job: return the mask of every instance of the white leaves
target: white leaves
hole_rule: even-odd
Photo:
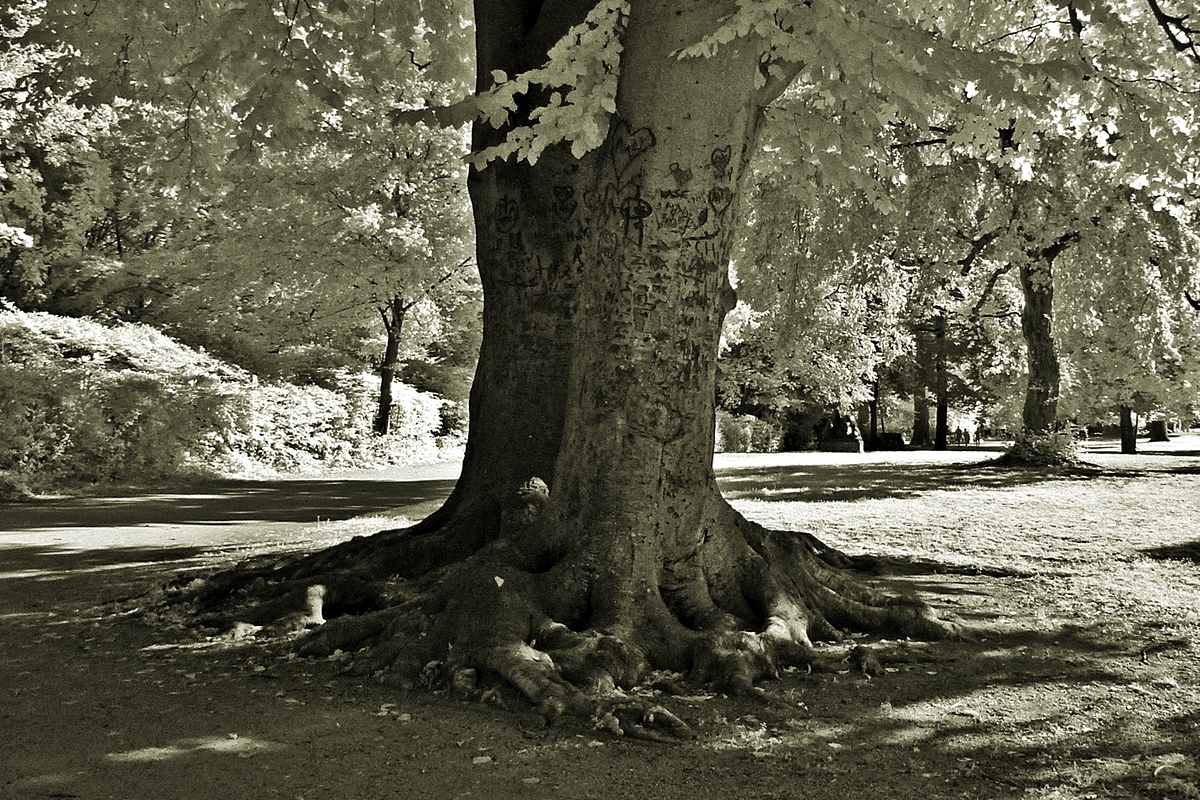
[[[1019,155],[1012,158],[1009,163],[1013,170],[1017,173],[1018,179],[1022,182],[1028,182],[1033,179],[1034,171],[1034,164],[1033,159],[1026,155]]]
[[[545,105],[529,114],[530,123],[510,130],[504,143],[474,154],[471,159],[478,169],[493,159],[504,159],[514,154],[533,165],[546,148],[561,142],[570,142],[572,154],[578,159],[604,141],[610,115],[616,112],[616,94],[623,34],[629,6],[627,0],[601,0],[581,24],[573,28],[549,50],[547,64],[510,79],[502,70],[494,70],[491,75],[498,85],[476,99],[481,119],[498,129],[508,123],[510,113],[517,109],[517,96],[527,94],[533,85],[552,91]]]
[[[17,248],[26,249],[34,247],[34,239],[22,228],[12,226],[0,221],[0,256],[6,253],[11,249]]]
[[[363,206],[345,209],[344,223],[350,238],[365,237],[388,249],[394,256],[411,258],[419,255],[429,257],[433,254],[432,246],[427,234],[420,222],[406,217],[398,218],[393,214],[386,214],[379,203],[371,203]]]

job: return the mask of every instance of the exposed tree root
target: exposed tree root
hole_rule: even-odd
[[[267,626],[302,607],[309,586],[324,586],[324,624],[304,634],[293,646],[303,656],[326,656],[339,651],[355,653],[350,670],[413,688],[423,686],[508,703],[514,692],[551,723],[564,715],[591,718],[598,729],[649,740],[672,742],[691,735],[686,723],[633,691],[656,669],[681,674],[684,681],[731,693],[746,693],[784,669],[880,671],[868,652],[855,650],[854,664],[816,649],[813,640],[841,640],[848,629],[935,640],[962,633],[959,625],[940,619],[920,600],[885,595],[866,587],[845,570],[858,561],[806,534],[770,531],[742,518],[718,497],[704,534],[692,554],[663,563],[655,583],[629,570],[598,569],[594,552],[569,545],[540,513],[547,501],[545,485],[530,483],[501,507],[478,506],[445,522],[440,529],[380,533],[289,562],[252,562],[187,585],[181,592],[201,624],[229,627],[237,623]]]

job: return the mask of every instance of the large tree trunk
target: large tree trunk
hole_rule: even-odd
[[[768,531],[740,517],[719,494],[713,472],[716,360],[723,317],[736,301],[728,279],[739,179],[751,152],[762,97],[754,87],[758,58],[750,42],[725,44],[715,58],[678,61],[671,53],[702,38],[732,5],[677,1],[634,4],[622,59],[618,110],[603,146],[576,162],[559,146],[544,153],[536,165],[495,164],[471,178],[485,300],[484,343],[471,400],[470,436],[462,476],[446,507],[414,528],[360,539],[313,556],[288,573],[288,594],[254,612],[265,620],[306,583],[327,584],[326,625],[299,645],[305,654],[362,648],[356,669],[406,680],[443,678],[462,691],[478,691],[489,676],[516,688],[549,718],[567,711],[595,713],[598,701],[640,681],[649,667],[679,671],[737,692],[789,664],[820,664],[811,639],[835,637],[845,627],[938,638],[957,630],[922,603],[878,596],[833,567],[846,559],[805,534]],[[522,66],[505,41],[534,42],[543,55],[565,21],[543,28],[511,5],[496,3],[477,18],[481,73]],[[671,716],[624,701],[608,727],[645,734],[651,723],[680,728]],[[247,570],[201,591],[214,597],[256,577]],[[421,578],[408,589],[394,589],[396,577]],[[355,616],[367,596],[380,611]]]
[[[484,295],[482,343],[469,401],[470,425],[462,472],[451,497],[439,511],[418,526],[419,531],[474,529],[477,533],[451,552],[456,557],[496,533],[501,500],[534,475],[552,482],[561,441],[572,348],[588,194],[592,187],[596,152],[578,161],[562,146],[548,148],[535,165],[510,160],[493,162],[484,170],[470,169],[468,184],[475,220],[477,261]],[[550,47],[572,26],[582,22],[593,3],[563,1],[544,11],[536,0],[476,0],[478,92],[491,86],[493,69],[514,75],[541,65]],[[472,144],[477,151],[504,140],[505,132],[476,124]]]

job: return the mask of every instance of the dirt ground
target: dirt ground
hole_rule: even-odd
[[[1106,472],[1052,476],[978,468],[994,451],[966,448],[947,453],[730,455],[717,458],[724,490],[745,513],[772,526],[810,530],[846,552],[882,554],[894,562],[888,574],[863,578],[898,592],[914,592],[980,628],[974,640],[934,644],[866,639],[886,667],[883,675],[786,673],[757,699],[704,694],[660,700],[696,729],[696,741],[678,747],[623,741],[575,722],[547,730],[535,716],[340,676],[341,661],[290,659],[281,643],[209,641],[137,614],[127,600],[182,572],[233,562],[252,553],[315,547],[424,515],[448,492],[457,471],[449,464],[390,474],[353,474],[270,482],[226,482],[87,498],[49,498],[0,508],[0,798],[304,798],[736,798],[845,800],[849,798],[1200,798],[1200,437],[1185,435],[1133,458],[1117,456],[1114,442],[1089,443],[1087,457]]]

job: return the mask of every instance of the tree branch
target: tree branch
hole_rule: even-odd
[[[956,262],[961,267],[961,275],[965,277],[969,274],[973,267],[975,262],[983,251],[994,241],[1000,236],[1001,231],[996,229],[973,241],[968,254]]]
[[[1186,55],[1200,67],[1200,49],[1197,45],[1196,38],[1200,32],[1200,28],[1193,28],[1185,24],[1189,15],[1177,16],[1167,14],[1157,0],[1146,0],[1159,27],[1163,30],[1172,46],[1177,52]]]
[[[442,276],[427,288],[418,298],[413,300],[406,308],[406,311],[412,308],[420,298],[427,297],[437,288],[459,272],[465,267],[473,261],[472,257],[468,256],[457,265]]]
[[[1047,20],[1047,21],[1036,23],[1022,28],[1007,32],[981,43],[979,47],[986,47],[1007,38],[1035,30],[1052,25],[1057,24],[1059,20]]]
[[[970,315],[973,319],[983,316],[980,311],[1002,276],[1012,270],[1014,264],[1010,262],[994,272],[989,278],[979,299],[973,307]],[[999,315],[985,315],[988,316],[1001,316]]]

